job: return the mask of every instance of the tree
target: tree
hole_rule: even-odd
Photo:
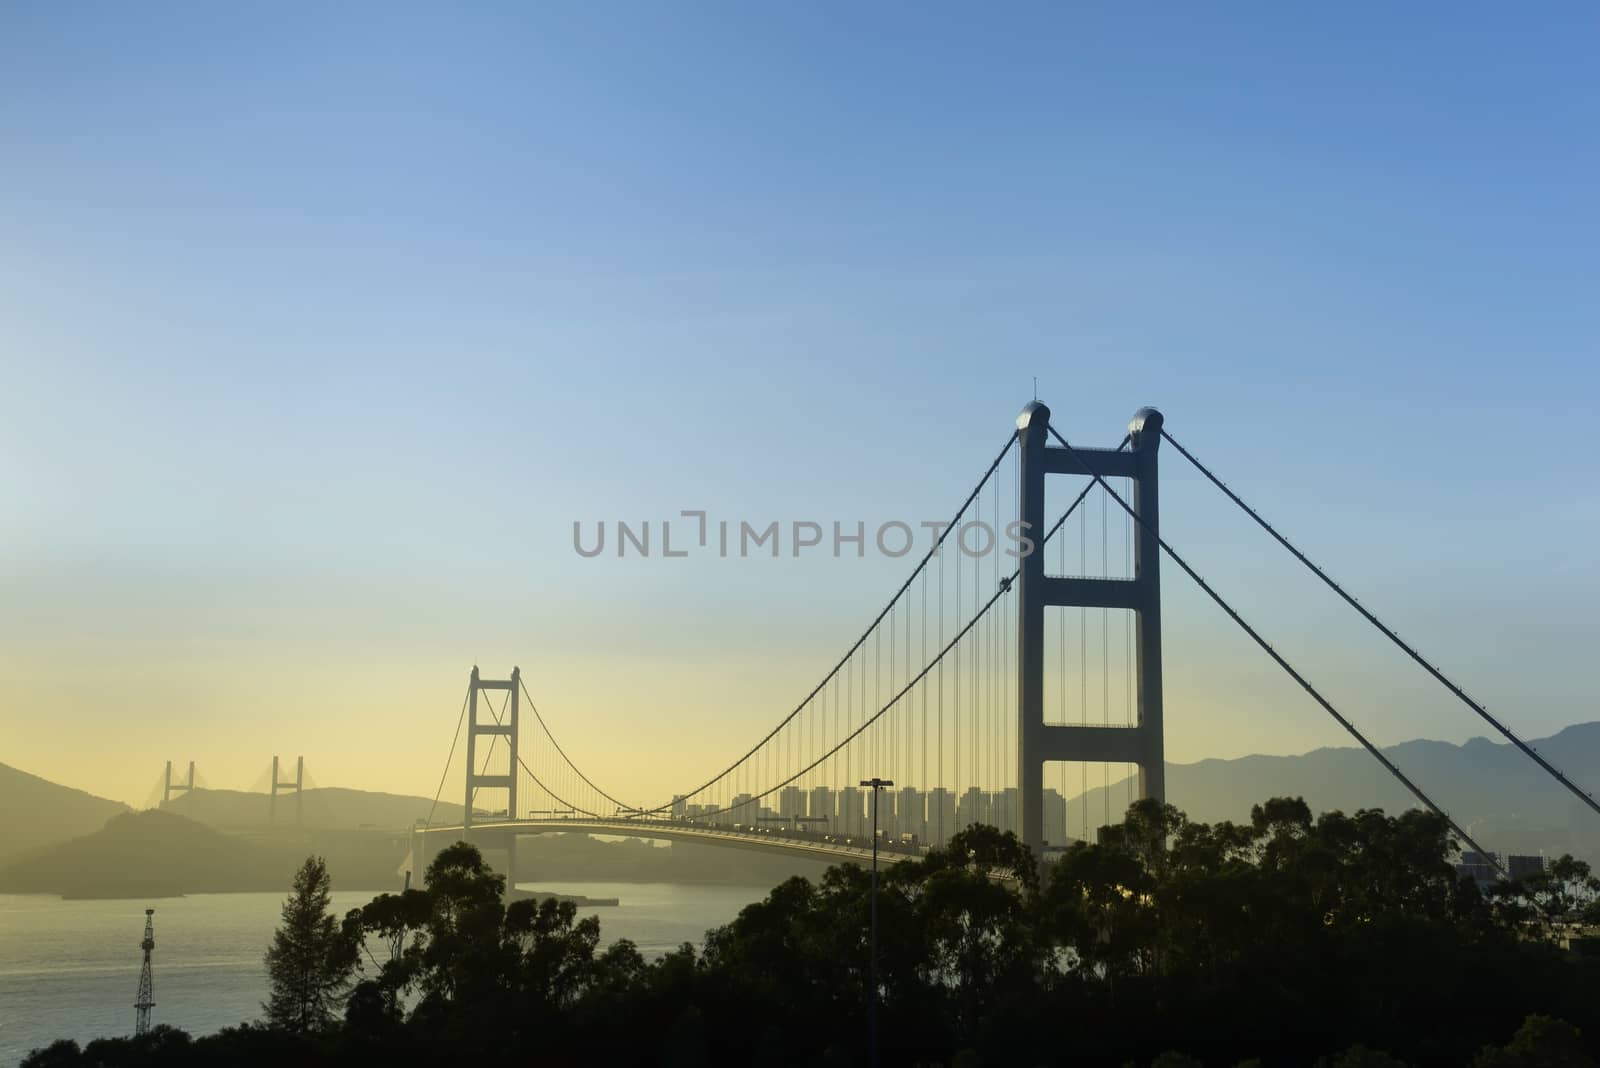
[[[294,876],[293,891],[282,907],[282,922],[265,957],[270,983],[269,1000],[263,1005],[270,1027],[302,1033],[323,1029],[334,1021],[356,963],[357,946],[331,912],[331,881],[323,857],[309,856]]]
[[[1542,1015],[1529,1015],[1507,1046],[1486,1049],[1473,1061],[1475,1068],[1593,1068],[1595,1061],[1584,1051],[1580,1030],[1565,1021]]]
[[[1503,921],[1509,925],[1535,932],[1553,943],[1567,925],[1600,923],[1600,880],[1594,876],[1588,864],[1564,854],[1539,870],[1519,880],[1502,883],[1490,891]]]
[[[349,910],[344,921],[344,934],[352,946],[360,948],[355,970],[366,973],[361,957],[371,964],[374,974],[357,982],[346,999],[347,1024],[362,1030],[386,1029],[402,1017],[402,994],[415,982],[418,954],[411,950],[419,934],[426,928],[431,916],[431,898],[425,890],[409,888],[399,894],[381,894],[362,908]],[[375,947],[386,953],[381,960],[374,952]]]

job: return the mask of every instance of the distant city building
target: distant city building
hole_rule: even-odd
[[[685,797],[682,795],[676,795],[672,800],[672,806],[671,811],[673,820],[681,820],[687,817],[687,806]]]
[[[895,830],[898,837],[907,834],[914,835],[919,842],[927,840],[927,824],[924,792],[913,787],[904,787],[897,792]]]
[[[1019,791],[1014,787],[1010,787],[991,795],[991,823],[1001,831],[1017,831],[1017,814],[1019,802]]]
[[[897,834],[896,825],[896,798],[893,790],[887,788],[878,795],[877,802],[877,829],[884,838],[892,838]],[[872,806],[874,804],[873,791],[869,790],[863,792],[866,809],[863,823],[865,834],[872,834],[874,816]]]
[[[846,786],[837,792],[837,807],[836,830],[850,837],[864,837],[863,822],[864,805],[862,792],[857,786]]]
[[[956,820],[956,800],[952,793],[943,787],[937,787],[927,792],[925,807],[928,832],[928,841],[935,845],[943,845],[958,828]]]
[[[1499,868],[1495,866],[1501,864],[1501,856],[1496,852],[1473,852],[1468,849],[1461,854],[1461,860],[1456,867],[1456,878],[1461,879],[1469,878],[1481,887],[1491,886],[1499,881]]]
[[[1545,858],[1541,855],[1517,855],[1513,854],[1506,857],[1506,868],[1511,879],[1520,880],[1532,875],[1542,872],[1545,868]]]
[[[814,820],[823,819],[829,821],[825,824],[813,823],[813,830],[831,831],[835,825],[837,814],[835,791],[831,787],[817,786],[810,789],[808,803],[808,816]]]
[[[1066,799],[1056,790],[1048,788],[1043,791],[1043,822],[1044,840],[1048,846],[1063,847],[1068,844],[1066,828]]]
[[[987,796],[976,785],[967,789],[959,801],[956,814],[957,830],[963,829],[973,824],[988,822],[988,805]]]
[[[778,796],[778,815],[790,819],[807,815],[805,790],[796,786],[790,786],[782,789]]]
[[[1545,858],[1540,855],[1504,855],[1492,852],[1463,851],[1460,861],[1454,866],[1458,878],[1471,877],[1481,888],[1490,886],[1499,881],[1502,869],[1512,880],[1519,880],[1545,870]]]

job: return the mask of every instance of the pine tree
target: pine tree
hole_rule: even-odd
[[[348,987],[356,960],[357,947],[346,937],[331,910],[331,881],[323,857],[310,856],[295,874],[292,893],[283,904],[282,922],[264,959],[271,983],[269,999],[263,1006],[270,1026],[303,1033],[319,1029],[332,1024]]]

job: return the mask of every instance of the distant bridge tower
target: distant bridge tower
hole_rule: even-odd
[[[1163,418],[1154,408],[1141,408],[1129,424],[1131,451],[1048,445],[1050,411],[1036,400],[1025,407],[1016,422],[1020,455],[1020,517],[1036,544],[1033,552],[1021,560],[1018,601],[1018,729],[1019,837],[1039,855],[1043,849],[1043,783],[1045,762],[1066,761],[1136,764],[1140,797],[1165,800],[1159,568],[1157,456]],[[1133,727],[1045,724],[1043,714],[1045,608],[1057,606],[1115,608],[1136,613],[1136,721]],[[1131,579],[1046,576],[1042,543],[1045,525],[1045,480],[1048,473],[1133,479],[1133,508],[1137,516]]]
[[[279,758],[275,755],[272,762],[271,783],[271,799],[269,805],[269,824],[276,826],[276,802],[280,792],[292,791],[295,798],[295,822],[297,827],[302,825],[303,817],[303,781],[304,777],[303,756],[298,757],[295,780],[281,781]]]
[[[169,759],[165,766],[165,771],[162,801],[162,807],[165,808],[175,795],[181,793],[189,799],[189,815],[193,816],[195,781],[195,761],[188,761],[187,782],[173,782],[173,764]]]
[[[482,788],[507,790],[507,819],[514,819],[518,816],[517,797],[519,699],[520,695],[520,668],[514,667],[509,680],[485,680],[480,678],[478,666],[473,667],[471,677],[467,726],[467,759],[463,829],[470,829],[473,822],[473,812],[477,791]],[[507,772],[503,774],[479,773],[476,739],[480,736],[490,736],[492,750],[495,737],[505,737],[508,752]],[[480,723],[478,709],[480,691],[509,691],[506,718],[501,721]]]
[[[153,995],[152,953],[154,947],[153,930],[153,908],[148,908],[144,911],[147,917],[141,944],[142,952],[142,963],[137,997],[135,1035],[142,1036],[150,1030],[151,1010],[154,1006]]]

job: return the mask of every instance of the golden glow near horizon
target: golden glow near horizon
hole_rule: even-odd
[[[659,640],[642,621],[607,643],[603,611],[570,628],[553,618],[527,620],[527,648],[547,650],[543,657],[504,645],[471,650],[442,636],[436,651],[413,637],[383,649],[345,621],[265,638],[244,633],[205,639],[201,619],[164,635],[153,627],[133,640],[62,625],[9,643],[3,661],[8,709],[34,709],[37,715],[7,715],[0,736],[5,761],[37,775],[138,806],[146,803],[166,761],[196,761],[204,784],[214,788],[259,789],[272,755],[304,757],[315,784],[431,796],[437,787],[473,662],[489,677],[502,677],[518,663],[531,694],[564,747],[597,782],[633,804],[656,804],[720,767],[786,713],[837,655],[827,635],[851,632],[858,621],[842,611],[831,629],[776,622],[770,638],[757,627],[766,614],[721,617],[691,604],[683,607],[693,635],[672,630],[669,606],[651,608]],[[1176,580],[1168,580],[1168,754],[1174,762],[1353,743]],[[1325,656],[1319,674],[1383,742],[1404,741],[1449,718],[1449,708],[1355,635],[1346,647],[1363,653]],[[441,796],[457,801],[462,791],[459,752]],[[1089,719],[1100,715],[1100,675],[1091,663]],[[307,618],[364,614],[360,604],[343,604]],[[1108,698],[1121,718],[1121,680],[1115,678]],[[1481,732],[1457,717],[1456,741]],[[419,616],[433,618],[441,606],[417,606]],[[1320,621],[1298,632],[1313,641]]]

